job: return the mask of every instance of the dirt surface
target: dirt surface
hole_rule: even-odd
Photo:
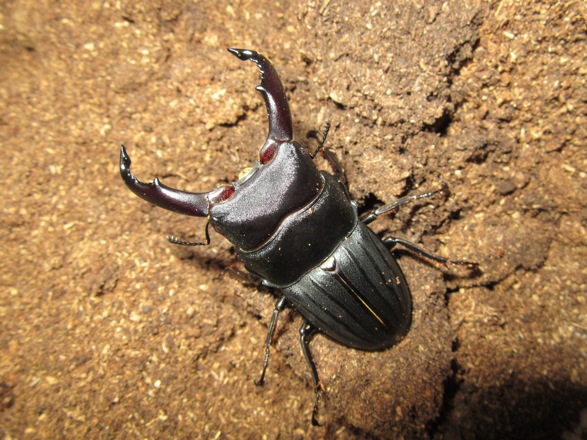
[[[402,2],[394,4],[329,0],[302,3],[197,1],[89,2],[7,1],[0,3],[0,120],[3,257],[0,264],[0,439],[45,438],[550,438],[586,436],[587,378],[587,149],[587,10],[584,2]],[[226,47],[254,48],[272,59],[288,91],[297,140],[332,121],[328,144],[343,162],[352,194],[365,210],[405,195],[439,188],[441,179],[449,184],[452,194],[416,203],[372,225],[378,233],[404,237],[442,255],[480,262],[480,273],[439,269],[402,252],[397,254],[415,299],[411,333],[397,346],[379,354],[351,350],[318,336],[312,345],[327,391],[320,408],[321,428],[309,425],[314,391],[298,343],[299,316],[291,310],[281,318],[265,387],[253,385],[262,365],[263,343],[276,296],[231,274],[241,269],[229,242],[213,233],[211,246],[185,250],[164,241],[167,234],[202,240],[205,222],[155,208],[127,191],[118,174],[119,145],[125,143],[134,161],[134,171],[143,181],[158,175],[170,186],[203,192],[232,179],[253,162],[268,130],[264,106],[254,89],[260,78],[254,66],[231,57]]]

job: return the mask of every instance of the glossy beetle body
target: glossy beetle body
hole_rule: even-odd
[[[412,302],[407,283],[396,261],[379,237],[359,221],[349,235],[343,239],[328,259],[307,273],[298,281],[282,290],[284,295],[297,311],[323,334],[344,345],[361,350],[382,350],[396,344],[408,332],[411,322]]]
[[[308,344],[315,333],[322,333],[341,344],[361,350],[381,350],[396,344],[410,329],[412,306],[410,291],[401,270],[390,251],[397,243],[422,257],[445,264],[448,260],[431,255],[404,240],[393,238],[382,240],[366,226],[377,217],[410,200],[429,196],[436,193],[407,197],[371,212],[359,220],[356,207],[344,185],[342,176],[318,170],[313,160],[323,143],[312,153],[294,141],[290,111],[283,87],[274,68],[266,58],[256,52],[240,49],[228,49],[239,59],[253,61],[261,70],[261,85],[257,87],[265,100],[269,122],[269,134],[256,163],[240,180],[207,193],[189,193],[166,187],[156,178],[153,183],[141,183],[130,172],[131,160],[121,147],[120,169],[123,180],[133,192],[144,199],[167,209],[187,215],[206,217],[215,230],[234,244],[237,254],[249,271],[262,279],[264,284],[281,290],[283,298],[277,303],[267,336],[265,363],[259,384],[263,383],[269,355],[269,347],[279,313],[287,306],[292,306],[305,318],[300,332],[302,349],[313,375],[316,397],[312,422],[316,423],[316,409],[322,387]],[[206,243],[187,243],[172,239],[177,244],[209,244],[208,230],[206,226]]]

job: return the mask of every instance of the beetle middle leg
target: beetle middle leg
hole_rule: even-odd
[[[300,341],[303,353],[311,372],[314,384],[315,400],[312,413],[312,424],[315,426],[321,426],[317,419],[318,406],[321,394],[324,390],[324,386],[321,381],[311,352],[309,346],[309,344],[314,336],[319,330],[305,319],[300,329]]]
[[[472,262],[460,260],[452,260],[432,254],[407,240],[395,237],[386,237],[382,241],[390,251],[397,245],[401,245],[409,252],[421,258],[434,263],[439,263],[446,266],[451,265],[465,265],[473,268],[479,265]],[[442,182],[442,187],[441,189],[425,193],[403,197],[389,204],[380,207],[369,212],[361,218],[362,223],[368,224],[375,220],[376,218],[393,210],[405,204],[415,200],[426,198],[439,194],[446,193],[448,190],[446,183]]]

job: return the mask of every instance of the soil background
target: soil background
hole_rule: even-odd
[[[587,11],[584,1],[454,1],[346,2],[334,0],[290,2],[162,1],[5,1],[0,2],[0,176],[2,183],[0,289],[0,439],[73,438],[447,438],[581,438],[587,432],[587,149]],[[138,199],[126,189],[118,173],[119,146],[125,144],[133,160],[133,172],[144,181],[158,175],[168,185],[191,191],[206,191],[233,179],[254,161],[267,133],[264,102],[254,88],[260,80],[256,67],[230,56],[226,47],[252,48],[268,56],[277,68],[290,100],[297,139],[311,146],[317,143],[306,136],[332,122],[327,144],[344,164],[351,193],[364,211],[409,194],[438,189],[445,180],[452,194],[416,202],[372,224],[377,233],[407,238],[440,255],[479,262],[478,273],[435,267],[405,253],[396,253],[415,297],[412,331],[397,347],[376,354],[348,349],[319,336],[311,343],[327,391],[319,409],[322,428],[309,425],[314,392],[298,343],[299,315],[288,310],[280,321],[264,388],[252,383],[260,372],[267,326],[278,294],[233,275],[242,270],[228,241],[213,232],[211,246],[186,249],[165,242],[165,234],[201,241],[206,221],[164,211]]]

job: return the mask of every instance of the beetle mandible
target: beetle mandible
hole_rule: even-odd
[[[229,52],[240,59],[254,61],[261,73],[261,84],[256,87],[264,99],[268,114],[269,132],[255,165],[235,183],[222,185],[207,193],[184,192],[164,185],[156,177],[152,183],[143,183],[130,174],[131,159],[122,145],[120,155],[120,173],[128,188],[138,196],[163,208],[190,216],[207,217],[204,242],[191,243],[168,237],[172,243],[184,245],[206,245],[210,244],[209,225],[231,242],[247,270],[261,279],[263,284],[280,290],[283,295],[275,306],[265,343],[264,363],[258,385],[263,384],[268,363],[270,346],[280,312],[290,305],[304,317],[300,332],[301,348],[313,378],[315,397],[311,421],[316,426],[318,402],[324,387],[319,377],[309,346],[310,341],[318,332],[345,346],[366,351],[382,350],[397,344],[407,333],[411,325],[412,301],[408,284],[391,251],[397,244],[424,259],[443,264],[475,264],[463,261],[452,261],[429,253],[404,239],[392,237],[382,239],[366,226],[378,217],[409,201],[431,196],[444,190],[406,197],[374,210],[359,218],[356,205],[347,191],[342,173],[334,155],[323,148],[329,125],[313,153],[293,140],[292,119],[284,89],[275,69],[266,57],[251,50],[229,48]],[[333,167],[334,175],[318,169],[313,160],[320,150]]]

